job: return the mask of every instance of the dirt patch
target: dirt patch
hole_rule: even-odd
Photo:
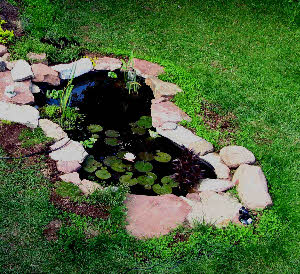
[[[107,208],[89,204],[84,202],[80,203],[71,201],[69,198],[65,198],[60,196],[54,192],[52,192],[50,199],[54,206],[63,211],[69,212],[70,213],[74,213],[81,216],[86,216],[90,217],[95,218],[107,219],[109,215]]]
[[[62,225],[62,221],[57,219],[51,221],[46,227],[43,232],[43,234],[48,241],[54,241],[58,239],[58,237],[57,233],[60,229]]]
[[[19,18],[19,13],[18,8],[11,5],[11,4],[4,0],[1,0],[0,3],[0,17],[1,19],[6,21],[7,23],[3,25],[2,24],[3,29],[8,30],[13,30],[15,35],[15,36],[19,37],[23,35],[25,35],[21,26],[21,22]]]

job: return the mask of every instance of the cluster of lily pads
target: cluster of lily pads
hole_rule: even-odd
[[[135,134],[139,135],[143,135],[147,133],[147,129],[149,130],[152,126],[152,118],[149,116],[141,116],[139,120],[135,122],[131,123],[130,124],[132,133]]]
[[[116,138],[120,136],[120,135],[118,131],[112,130],[106,130],[105,133],[106,137],[104,140],[104,142],[108,145],[112,146],[116,146],[120,144],[122,142]],[[97,140],[99,137],[98,133],[102,132],[103,131],[103,127],[99,125],[93,124],[87,127],[88,131],[92,133],[92,138]]]

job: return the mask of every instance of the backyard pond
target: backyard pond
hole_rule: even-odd
[[[123,72],[117,71],[110,78],[107,71],[88,73],[73,80],[73,87],[70,105],[75,112],[69,112],[69,120],[73,122],[65,130],[72,140],[82,142],[89,155],[86,159],[79,173],[81,178],[97,182],[104,186],[125,184],[130,186],[132,194],[159,195],[171,193],[178,195],[184,195],[194,190],[190,181],[192,172],[206,178],[216,178],[213,167],[208,163],[195,157],[189,151],[185,150],[166,138],[158,135],[152,126],[151,113],[151,100],[154,99],[152,90],[145,83],[143,78],[136,77],[140,86],[137,92],[129,91],[125,84]],[[47,98],[46,92],[54,88],[45,84],[40,84],[41,92],[35,95],[35,100],[42,116],[53,119],[60,101]],[[62,89],[68,84],[65,80],[56,90]],[[186,177],[190,178],[188,184],[184,181]],[[195,182],[200,179],[195,177]]]

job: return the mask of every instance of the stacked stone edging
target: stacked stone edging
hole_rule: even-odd
[[[126,204],[128,208],[127,229],[134,235],[140,238],[157,236],[166,234],[172,229],[186,221],[192,226],[195,221],[222,226],[226,225],[230,222],[238,222],[238,209],[243,205],[253,210],[262,209],[273,204],[268,192],[267,181],[260,167],[252,166],[255,162],[255,157],[252,152],[241,146],[228,146],[221,149],[220,153],[213,153],[214,149],[212,144],[179,124],[183,120],[191,120],[189,116],[169,100],[176,94],[183,91],[174,84],[161,81],[156,77],[164,71],[163,67],[144,60],[134,59],[138,74],[146,78],[146,84],[151,87],[155,98],[152,102],[151,111],[154,126],[159,134],[169,139],[177,144],[191,149],[214,167],[217,176],[216,180],[207,179],[200,181],[196,193],[189,194],[185,197],[177,197],[173,195],[166,195],[151,197],[140,195],[129,195]],[[33,92],[38,92],[31,82],[45,82],[52,85],[59,85],[61,79],[69,79],[73,76],[77,77],[92,70],[113,70],[121,68],[121,62],[115,58],[104,57],[96,61],[95,68],[90,59],[84,58],[69,64],[64,64],[48,67],[44,55],[36,55],[31,52],[30,58],[34,64],[31,65],[23,60],[9,62],[9,54],[4,46],[0,45],[0,62],[4,63],[4,71],[0,71],[0,119],[21,123],[33,128],[39,125],[47,136],[53,138],[56,142],[50,147],[54,151],[48,155],[57,162],[57,168],[63,174],[59,177],[65,181],[70,182],[78,186],[86,196],[97,190],[104,190],[99,184],[86,180],[81,180],[77,172],[81,168],[81,164],[88,155],[82,144],[69,139],[67,135],[57,124],[45,119],[39,119],[39,111],[28,105],[34,101]],[[13,85],[17,95],[10,99],[4,97],[5,90],[8,85]],[[236,186],[241,203],[231,195],[223,192]],[[139,204],[145,218],[139,219],[141,213],[135,205]],[[161,221],[161,225],[150,222],[154,215],[157,222]],[[165,210],[167,205],[171,205],[172,212]],[[235,172],[231,181],[231,172]],[[44,63],[35,64],[36,60]]]

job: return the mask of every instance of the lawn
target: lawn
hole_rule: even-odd
[[[274,205],[261,213],[255,225],[244,228],[232,226],[223,230],[200,225],[192,231],[181,228],[177,232],[187,236],[185,241],[176,241],[175,233],[156,239],[139,242],[125,232],[120,200],[123,193],[116,197],[107,197],[106,203],[112,206],[111,218],[99,222],[68,213],[71,224],[63,227],[58,242],[47,242],[43,236],[43,228],[54,218],[65,218],[48,202],[52,184],[39,173],[44,159],[34,165],[26,165],[21,161],[10,162],[0,161],[0,272],[42,272],[163,273],[176,273],[255,272],[262,273],[295,272],[299,267],[299,158],[299,114],[300,110],[299,89],[299,28],[285,2],[281,6],[280,1],[196,1],[120,0],[86,1],[30,0],[16,1],[10,0],[12,4],[20,5],[22,22],[27,34],[10,45],[14,58],[25,58],[28,52],[46,52],[52,63],[67,62],[89,53],[112,54],[118,56],[127,56],[133,50],[136,57],[164,65],[167,73],[160,78],[175,83],[185,90],[173,100],[193,119],[186,126],[194,129],[198,135],[213,143],[217,149],[228,143],[245,146],[254,153],[266,176]],[[94,238],[85,239],[83,230],[88,224],[98,227],[102,234]],[[214,123],[215,116],[232,117],[232,123],[226,128]],[[70,41],[66,47],[59,49],[48,42],[56,42],[64,36]],[[214,115],[207,115],[209,109]]]

